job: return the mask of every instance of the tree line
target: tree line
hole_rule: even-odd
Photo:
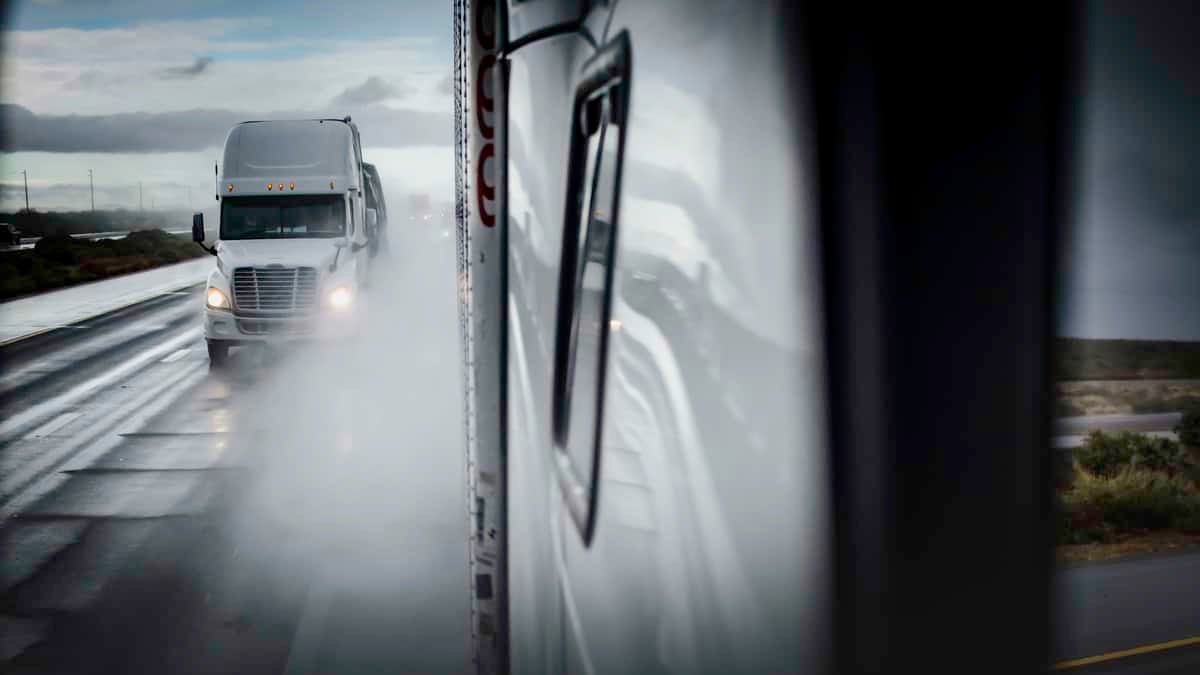
[[[97,232],[137,230],[150,228],[169,229],[187,229],[191,223],[191,211],[179,209],[139,210],[135,209],[64,211],[44,211],[21,209],[15,212],[0,212],[0,222],[11,223],[19,229],[22,237],[38,237],[56,234],[83,234]]]

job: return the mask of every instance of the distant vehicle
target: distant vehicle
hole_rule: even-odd
[[[8,223],[0,223],[0,244],[11,246],[19,246],[21,243],[21,234],[15,225]]]
[[[420,222],[429,222],[432,218],[432,206],[429,194],[415,194],[410,197],[410,220]]]
[[[223,171],[216,194],[221,204],[218,236],[214,247],[205,249],[217,257],[217,267],[210,274],[205,295],[204,328],[211,365],[223,366],[230,346],[245,343],[345,337],[357,334],[365,310],[363,292],[366,285],[372,246],[377,249],[381,233],[379,209],[383,204],[381,185],[374,167],[363,162],[359,132],[349,117],[337,119],[250,121],[232,127],[225,142]],[[206,238],[202,213],[193,216],[193,240],[203,245]]]

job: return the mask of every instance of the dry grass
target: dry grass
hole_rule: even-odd
[[[1184,380],[1104,380],[1059,382],[1056,386],[1056,396],[1061,408],[1073,410],[1072,414],[1091,415],[1147,413],[1152,412],[1175,412],[1183,409],[1190,400],[1200,400],[1200,379]]]

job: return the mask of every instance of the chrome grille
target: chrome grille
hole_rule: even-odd
[[[234,269],[233,282],[234,306],[239,312],[292,313],[301,313],[310,311],[315,307],[317,279],[316,269],[311,267],[293,267],[272,266],[268,267],[243,267]]]
[[[255,335],[306,335],[313,332],[313,326],[310,320],[296,319],[239,319],[237,321],[239,331],[244,334]]]

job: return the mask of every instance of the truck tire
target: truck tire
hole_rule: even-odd
[[[211,340],[206,340],[209,359],[211,368],[222,368],[227,364],[229,344],[223,341]]]

